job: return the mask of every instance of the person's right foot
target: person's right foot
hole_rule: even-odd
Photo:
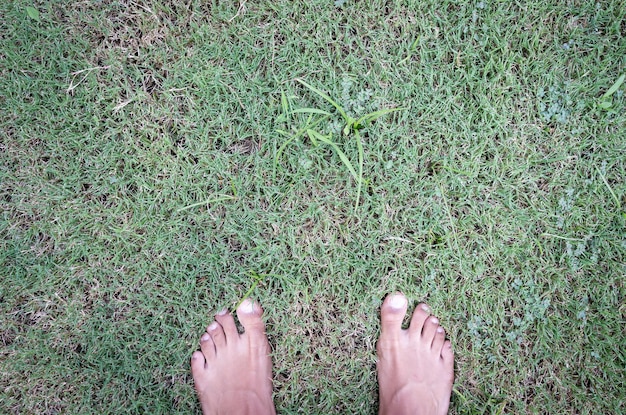
[[[424,304],[419,304],[413,313],[409,328],[405,331],[401,327],[407,308],[408,301],[404,295],[398,293],[387,296],[381,308],[381,335],[377,344],[378,362],[377,366],[379,387],[379,414],[447,414],[454,377],[453,363],[454,359],[450,341],[445,340],[445,332],[436,317],[430,315],[430,309]]]

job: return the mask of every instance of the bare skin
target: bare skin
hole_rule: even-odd
[[[219,313],[203,335],[200,342],[201,350],[193,353],[191,361],[192,375],[204,415],[233,414],[253,414],[263,415],[276,413],[272,398],[272,366],[269,343],[265,334],[265,327],[261,318],[262,310],[260,306],[252,301],[246,300],[237,308],[237,316],[245,331],[242,335],[238,333],[233,316],[226,310]]]
[[[445,333],[425,304],[420,304],[413,313],[409,329],[401,330],[401,324],[407,310],[408,301],[403,294],[393,294],[386,297],[381,310],[381,335],[377,345],[380,400],[379,414],[447,414],[453,381],[453,355],[450,342],[445,339]],[[192,373],[203,414],[276,414],[272,398],[272,364],[270,356],[270,348],[265,332],[261,307],[252,301],[246,299],[237,310],[237,315],[245,330],[243,334],[238,333],[232,315],[227,311],[219,312],[200,340],[201,351],[193,352],[191,361]]]
[[[377,344],[379,393],[379,414],[447,414],[454,377],[453,364],[454,358],[450,342],[445,339],[445,332],[436,317],[430,315],[430,309],[424,304],[418,305],[413,313],[408,330],[401,329],[402,322],[407,310],[408,301],[404,295],[398,293],[387,296],[381,308],[381,335]]]

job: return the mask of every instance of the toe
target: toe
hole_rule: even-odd
[[[394,293],[396,294],[391,294],[386,297],[381,308],[381,329],[382,335],[390,335],[399,334],[401,330],[403,320],[407,310],[407,306],[408,302],[406,297],[400,293]]]
[[[197,379],[205,368],[205,358],[203,352],[195,351],[192,355],[191,359],[191,363],[192,375],[194,377],[194,381],[197,383]]]
[[[420,303],[413,312],[410,324],[409,329],[410,334],[414,336],[417,335],[418,337],[421,336],[424,324],[430,315],[431,311],[430,307],[426,304]]]
[[[215,346],[216,352],[221,348],[226,345],[226,340],[224,331],[221,325],[217,322],[213,322],[208,326],[207,331],[211,338]]]
[[[261,317],[263,312],[261,306],[257,303],[250,299],[246,299],[241,303],[237,309],[237,315],[240,322],[244,328],[246,334],[253,337],[256,336],[264,336],[265,332],[265,326]]]
[[[226,343],[235,342],[239,336],[235,323],[234,319],[231,313],[225,308],[216,315],[216,319],[222,327],[223,330],[226,337]]]
[[[440,325],[436,330],[432,345],[432,350],[436,352],[438,354],[440,354],[445,341],[445,330]]]
[[[439,326],[439,321],[435,316],[430,316],[426,321],[422,330],[421,343],[424,347],[431,348],[436,335],[436,331]]]
[[[441,356],[444,363],[446,374],[452,378],[454,377],[454,355],[450,341],[446,340],[443,345],[441,352]]]
[[[200,344],[203,356],[206,360],[210,360],[214,358],[216,353],[215,346],[212,340],[210,335],[208,333],[204,333],[200,340]]]

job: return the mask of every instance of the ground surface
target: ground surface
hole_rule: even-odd
[[[276,407],[282,413],[374,413],[376,408],[375,343],[379,333],[377,310],[385,293],[401,289],[413,302],[427,301],[445,326],[454,345],[457,375],[451,413],[623,413],[625,388],[626,150],[624,84],[608,98],[601,98],[626,70],[626,9],[621,1],[452,2],[448,1],[195,1],[17,1],[0,3],[0,413],[188,413],[199,410],[192,386],[188,360],[211,314],[225,306],[233,307],[254,282],[252,274],[265,276],[252,295],[263,303],[274,355]],[[379,109],[406,107],[363,130],[364,181],[360,204],[354,212],[357,185],[335,150],[302,137],[290,143],[275,161],[280,145],[305,124],[308,116],[297,114],[281,120],[282,110],[309,107],[330,111],[334,108],[296,81],[297,77],[327,92],[354,116]],[[358,158],[354,137],[332,136],[356,167]],[[338,114],[316,127],[323,134],[340,129]]]

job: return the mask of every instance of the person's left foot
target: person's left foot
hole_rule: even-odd
[[[201,351],[194,352],[191,359],[191,368],[196,390],[202,407],[203,414],[276,414],[272,398],[272,367],[269,344],[265,332],[265,327],[261,318],[262,312],[260,305],[250,300],[246,300],[237,308],[237,316],[246,331],[242,334],[238,333],[233,317],[226,309],[219,313],[200,339]]]

